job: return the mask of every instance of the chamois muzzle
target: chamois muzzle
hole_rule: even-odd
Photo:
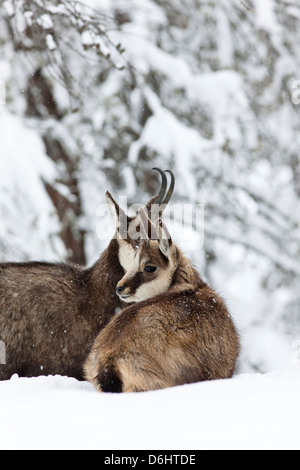
[[[119,296],[121,300],[126,301],[126,299],[130,299],[128,298],[133,296],[132,295],[129,288],[126,287],[118,284],[116,288],[116,292],[118,296]]]

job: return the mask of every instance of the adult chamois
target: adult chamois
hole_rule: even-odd
[[[108,192],[106,196],[108,205],[118,213],[118,220],[122,220],[122,225],[118,226],[116,235],[95,265],[88,269],[62,263],[54,264],[42,262],[16,263],[8,263],[0,264],[0,341],[4,342],[6,351],[6,365],[0,364],[0,380],[8,380],[14,373],[27,377],[54,374],[71,376],[83,381],[82,368],[90,347],[99,332],[109,321],[118,309],[124,306],[122,299],[116,295],[116,285],[124,273],[132,252],[131,248],[136,243],[131,237],[129,227],[139,227],[139,216],[127,217]],[[163,177],[160,193],[145,206],[146,213],[150,211],[152,203],[164,207],[171,197],[172,186],[166,195],[168,178],[159,170]]]
[[[94,343],[85,365],[85,376],[99,391],[116,393],[125,392],[136,392],[160,389],[195,382],[232,377],[234,372],[240,348],[239,338],[235,326],[224,302],[202,279],[190,261],[173,242],[161,220],[154,224],[143,210],[144,234],[136,245],[133,262],[127,266],[126,273],[117,286],[118,295],[126,302],[140,302],[128,307],[114,317],[100,333]]]

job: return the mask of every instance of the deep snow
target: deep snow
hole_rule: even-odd
[[[27,379],[14,377],[9,381],[0,383],[0,449],[93,449],[116,450],[167,450],[236,449],[300,449],[300,409],[299,405],[300,387],[300,373],[282,372],[263,375],[257,374],[243,374],[231,380],[216,381],[183,386],[155,392],[114,395],[97,393],[90,384],[77,382],[75,379],[57,376]]]

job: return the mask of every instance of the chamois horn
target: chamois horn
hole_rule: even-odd
[[[165,170],[165,173],[169,173],[171,176],[171,184],[169,188],[168,192],[163,201],[162,204],[167,205],[169,202],[173,194],[175,187],[175,177],[172,171],[170,170]]]
[[[175,177],[172,171],[168,170],[162,171],[161,169],[157,168],[153,168],[154,171],[158,171],[161,174],[162,178],[162,183],[160,191],[158,196],[155,200],[155,204],[162,206],[166,206],[169,202],[174,191],[175,185]],[[166,173],[169,173],[171,176],[171,184],[167,193],[168,194],[166,194],[168,182],[167,180]],[[166,208],[164,207],[161,212]]]
[[[153,168],[153,170],[159,172],[162,178],[161,188],[159,193],[156,199],[155,200],[155,204],[157,204],[161,205],[163,201],[167,188],[167,178],[165,172],[158,168]]]

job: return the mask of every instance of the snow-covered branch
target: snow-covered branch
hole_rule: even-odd
[[[112,19],[77,1],[23,0],[4,0],[2,8],[15,50],[30,53],[39,53],[44,55],[46,64],[54,69],[55,73],[70,91],[73,75],[66,61],[65,48],[72,47],[68,45],[73,43],[73,52],[76,47],[79,54],[89,50],[99,60],[105,60],[114,68],[121,70],[126,66],[122,55],[124,51],[120,43],[115,44],[110,37],[109,31],[116,27]]]

